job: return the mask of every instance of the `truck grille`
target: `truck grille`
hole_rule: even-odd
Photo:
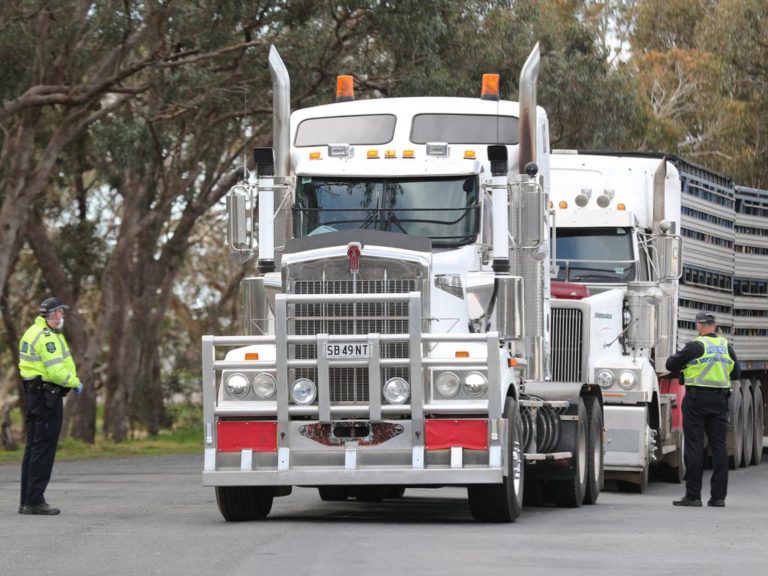
[[[582,311],[578,309],[552,307],[551,312],[552,324],[551,328],[552,350],[552,377],[555,382],[584,382],[582,372],[582,352],[583,346]]]
[[[297,304],[291,305],[288,312],[289,322],[289,333],[297,335],[313,335],[321,333],[332,335],[365,335],[371,333],[387,334],[408,333],[408,303],[365,303]],[[419,280],[356,280],[295,281],[292,286],[294,294],[342,294],[403,293],[419,290]],[[332,404],[367,404],[369,400],[368,368],[337,368],[331,367],[330,372],[330,400]],[[408,342],[381,343],[381,358],[408,358]],[[297,344],[289,346],[289,356],[298,359],[316,359],[316,345]],[[408,368],[382,368],[382,385],[387,379],[398,376],[408,379]],[[317,382],[316,369],[294,369],[290,375],[291,381],[295,378],[305,377]]]

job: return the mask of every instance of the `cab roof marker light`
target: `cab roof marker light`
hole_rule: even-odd
[[[309,155],[309,159],[312,160],[320,160],[321,158],[321,153],[316,151],[317,152],[310,152]]]
[[[385,158],[388,159],[396,159],[397,157],[396,150],[392,149],[389,149],[385,150]]]
[[[350,101],[354,101],[354,83],[353,76],[349,75],[337,75],[336,98],[337,103]]]
[[[464,155],[464,159],[476,159],[476,151],[474,150],[465,150]]]
[[[558,203],[558,208],[563,209],[564,209],[568,208],[568,204],[566,201],[562,200]]]
[[[426,145],[426,154],[429,156],[448,156],[448,143],[428,142]]]
[[[499,101],[499,74],[483,74],[482,80],[481,99],[486,100]]]
[[[624,203],[620,203],[616,205],[617,210],[622,211],[626,210],[626,207]]]
[[[403,151],[403,155],[402,156],[403,158],[414,159],[415,157],[415,151],[412,149],[407,149]]]
[[[380,158],[378,149],[369,149],[367,152],[367,158],[370,159],[376,159]]]

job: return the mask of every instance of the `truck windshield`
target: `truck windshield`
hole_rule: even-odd
[[[359,228],[407,234],[430,238],[434,247],[455,247],[473,242],[479,227],[479,197],[477,175],[470,176],[430,178],[347,178],[302,176],[298,178],[296,204],[294,210],[294,230],[296,236],[308,236],[341,230]]]
[[[556,228],[556,263],[558,267],[557,280],[592,283],[621,283],[635,280],[636,270],[636,263],[634,259],[631,232],[629,228],[612,227],[608,228]]]

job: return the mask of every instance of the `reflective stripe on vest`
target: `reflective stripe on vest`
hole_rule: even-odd
[[[730,374],[735,363],[729,355],[727,339],[720,337],[714,337],[699,336],[694,341],[700,342],[704,348],[704,354],[688,363],[683,371],[686,386],[693,386],[730,389]]]

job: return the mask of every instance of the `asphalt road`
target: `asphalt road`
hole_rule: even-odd
[[[471,520],[463,489],[409,489],[403,499],[376,504],[355,502],[323,503],[314,489],[296,488],[291,496],[277,499],[267,522],[225,523],[218,512],[213,489],[201,487],[202,456],[154,457],[57,463],[46,496],[50,503],[63,509],[55,518],[18,515],[19,466],[0,465],[0,574],[11,576],[54,574],[59,575],[208,574],[220,576],[379,574],[395,575],[502,574],[686,575],[763,575],[768,570],[768,453],[762,465],[731,472],[727,508],[675,509],[670,502],[684,492],[681,486],[653,482],[643,496],[604,491],[596,505],[577,509],[527,508],[516,524],[484,526]]]

